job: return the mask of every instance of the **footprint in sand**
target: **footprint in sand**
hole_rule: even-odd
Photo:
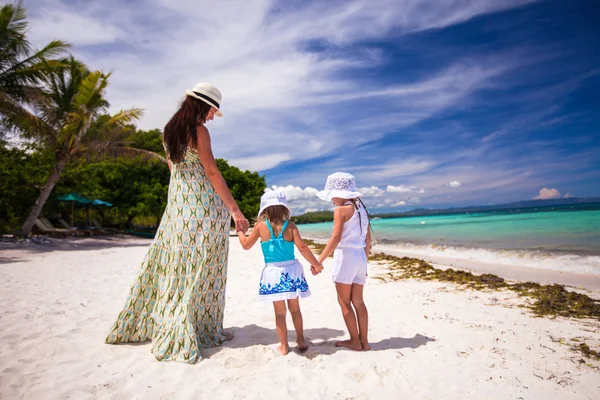
[[[237,357],[229,357],[224,362],[224,366],[228,368],[241,368],[246,366],[250,363],[255,364],[262,364],[267,363],[277,356],[282,357],[277,352],[276,348],[271,349],[270,347],[262,346],[253,346],[253,347],[237,353]]]

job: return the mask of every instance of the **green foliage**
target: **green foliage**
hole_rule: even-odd
[[[0,232],[11,232],[17,229],[23,222],[39,194],[41,188],[45,183],[55,161],[55,157],[52,153],[14,148],[9,148],[0,143]]]
[[[305,224],[327,222],[333,222],[333,212],[329,211],[320,211],[318,212],[312,212],[306,213],[302,215],[292,217],[292,221],[293,221],[297,224]]]
[[[158,129],[154,129],[148,131],[138,130],[129,135],[127,139],[129,146],[140,149],[151,151],[159,154],[165,156],[162,138],[162,132]]]
[[[246,171],[242,171],[237,167],[229,165],[226,160],[220,159],[216,159],[217,165],[227,184],[233,196],[245,217],[251,220],[255,219],[258,213],[260,206],[260,199],[266,188],[266,180],[264,176],[260,176],[257,172]]]
[[[94,163],[76,162],[66,169],[56,189],[56,195],[72,192],[79,193],[91,199],[99,199],[112,203],[113,207],[104,211],[107,217],[116,225],[129,226],[136,216],[147,216],[154,217],[154,221],[160,217],[166,205],[169,179],[169,171],[166,165],[158,161],[150,162],[141,158],[125,158],[121,157],[102,160]]]

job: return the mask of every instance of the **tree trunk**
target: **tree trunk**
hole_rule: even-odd
[[[59,179],[61,174],[69,160],[68,154],[63,153],[59,153],[57,164],[51,174],[46,184],[42,189],[39,196],[34,205],[28,217],[20,230],[16,232],[16,236],[27,237],[31,232],[36,220],[39,216],[42,209]]]
[[[125,225],[127,229],[132,229],[132,222],[135,217],[135,215],[129,215],[127,218],[126,223]]]

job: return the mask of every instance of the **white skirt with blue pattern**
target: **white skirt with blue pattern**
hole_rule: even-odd
[[[303,267],[298,260],[290,261],[267,263],[262,272],[259,287],[259,298],[269,301],[277,301],[293,299],[300,297],[306,297],[310,296],[310,290],[303,271]]]

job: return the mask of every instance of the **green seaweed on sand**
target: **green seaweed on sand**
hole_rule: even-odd
[[[600,352],[590,349],[590,347],[585,343],[579,343],[579,345],[574,347],[573,350],[577,351],[578,349],[582,354],[583,356],[591,359],[600,360]]]
[[[450,268],[444,270],[436,268],[429,263],[421,259],[406,257],[398,257],[382,253],[371,254],[370,261],[382,262],[388,264],[388,272],[381,274],[377,278],[383,281],[394,281],[406,279],[413,279],[432,280],[457,284],[465,288],[480,290],[510,290],[521,296],[532,299],[526,306],[537,316],[555,317],[588,318],[600,320],[600,301],[583,294],[567,290],[565,286],[556,284],[550,285],[544,285],[532,282],[524,282],[510,283],[498,276],[491,274],[476,275],[470,272]],[[324,249],[325,245],[308,240],[306,242],[316,250],[320,252]]]
[[[565,286],[556,284],[550,285],[544,285],[532,282],[524,282],[510,283],[498,276],[491,274],[476,275],[468,271],[456,270],[451,268],[443,270],[434,267],[430,264],[422,260],[408,257],[398,257],[380,253],[372,255],[371,260],[389,263],[390,272],[381,276],[391,281],[410,278],[428,280],[433,280],[458,284],[466,288],[495,290],[504,289],[513,291],[521,296],[530,298],[534,301],[526,305],[538,316],[589,318],[600,320],[600,302],[584,294],[567,290]]]

